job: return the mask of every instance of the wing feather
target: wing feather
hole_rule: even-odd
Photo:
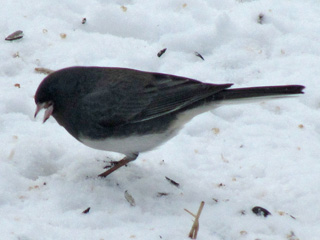
[[[106,127],[112,125],[116,125],[146,121],[152,119],[177,111],[205,98],[213,95],[218,92],[231,86],[233,84],[227,84],[219,85],[202,83],[196,80],[170,75],[155,73],[144,73],[143,77],[125,81],[121,81],[117,84],[107,85],[95,92],[85,96],[82,100],[81,107],[84,108],[89,118],[96,119],[97,123]]]

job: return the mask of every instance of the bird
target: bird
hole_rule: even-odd
[[[34,117],[36,117],[40,110],[45,109],[43,124],[51,116],[76,139],[88,147],[101,150],[122,153],[124,157],[109,169],[97,176],[105,177],[138,157],[139,153],[149,151],[164,143],[176,135],[183,126],[195,116],[210,110],[219,104],[229,101],[237,103],[242,99],[302,94],[305,87],[300,85],[264,86],[260,87],[230,88],[233,84],[220,84],[204,83],[195,79],[162,73],[149,72],[126,68],[114,67],[75,66],[58,70],[45,77],[39,85],[35,94],[36,111]]]

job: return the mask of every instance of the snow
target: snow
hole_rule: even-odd
[[[1,9],[0,33],[0,161],[0,239],[28,240],[49,239],[187,239],[194,218],[183,209],[196,213],[202,201],[206,202],[200,218],[199,239],[213,240],[248,239],[275,240],[320,239],[320,211],[319,207],[320,189],[320,98],[318,85],[320,73],[320,6],[318,1],[276,0],[239,1],[233,0],[173,0],[152,1],[134,0],[40,1],[3,0]],[[306,85],[305,94],[296,97],[268,100],[259,99],[246,104],[225,105],[200,115],[187,124],[177,136],[158,148],[141,154],[136,161],[103,179],[97,178],[109,160],[121,160],[122,155],[90,149],[75,140],[51,118],[43,125],[40,112],[38,119],[33,118],[35,107],[33,97],[37,87],[45,75],[35,72],[33,68],[42,67],[54,70],[75,65],[123,67],[174,74],[214,83],[234,83],[236,87],[293,84]],[[254,214],[251,210],[255,205],[265,208],[273,214],[265,218]],[[25,32],[22,39],[10,42],[3,40],[17,29]],[[134,198],[136,206],[131,206],[124,196],[126,190]],[[166,176],[181,184],[179,188],[166,181]],[[156,55],[163,47],[168,49],[159,59]],[[262,24],[257,23],[259,14],[263,14]],[[195,56],[194,52],[200,53],[205,60]],[[90,206],[89,214],[81,213]],[[88,22],[80,24],[84,16]],[[169,194],[159,197],[158,192]]]

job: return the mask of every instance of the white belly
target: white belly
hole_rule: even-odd
[[[169,127],[166,132],[158,134],[152,134],[140,136],[139,135],[135,135],[128,137],[108,138],[99,141],[88,138],[83,136],[79,138],[82,143],[92,148],[100,150],[115,152],[121,153],[127,155],[132,155],[132,153],[138,153],[148,151],[153,149],[176,135],[183,125],[189,121],[195,116],[201,113],[209,110],[214,107],[211,105],[206,105],[206,106],[186,111],[178,115],[178,118],[174,121],[172,121]]]
[[[149,134],[151,135],[138,136],[134,136],[123,138],[109,138],[99,141],[86,138],[80,138],[80,141],[87,146],[96,149],[101,150],[121,153],[127,155],[134,153],[138,153],[148,151],[160,145],[164,142],[169,138],[164,134]]]

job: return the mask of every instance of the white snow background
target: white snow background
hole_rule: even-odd
[[[267,240],[287,239],[291,240],[320,239],[320,87],[320,2],[316,0],[260,0],[255,1],[219,0],[170,0],[152,1],[136,0],[36,1],[2,0],[0,10],[0,229],[0,239],[32,240],[55,239],[117,239],[162,240],[187,239],[194,218],[183,209],[196,213],[202,200],[206,202],[200,218],[198,239],[211,240],[252,239]],[[138,159],[104,179],[97,178],[109,160],[120,160],[123,155],[90,149],[75,140],[52,118],[42,125],[43,112],[34,120],[35,105],[33,97],[38,85],[46,75],[38,73],[33,69],[40,67],[56,70],[74,65],[92,66],[125,67],[179,75],[212,83],[234,83],[234,87],[294,84],[306,85],[305,94],[296,97],[268,100],[258,99],[247,104],[225,105],[196,117],[184,127],[177,136],[158,148],[140,155]],[[3,39],[16,30],[24,31],[23,39],[9,42]],[[255,215],[251,210],[255,205],[265,208],[272,214],[267,217]],[[131,206],[124,196],[126,189],[135,200],[136,206]],[[166,176],[181,184],[178,188],[168,182]],[[168,49],[160,58],[156,55],[163,47]],[[88,207],[92,208],[87,214],[81,213]],[[205,60],[194,54],[199,52]],[[80,23],[85,16],[86,24]],[[160,197],[158,193],[169,193]]]

